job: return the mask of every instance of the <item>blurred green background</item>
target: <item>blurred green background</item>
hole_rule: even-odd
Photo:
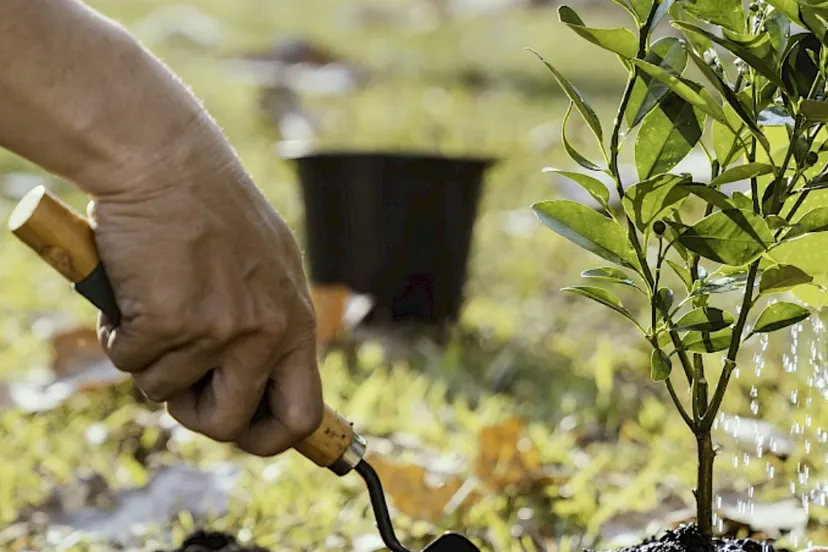
[[[521,486],[477,485],[481,494],[468,509],[445,513],[430,520],[402,513],[394,516],[401,538],[415,548],[445,529],[463,529],[490,550],[574,550],[632,542],[687,517],[695,474],[695,445],[660,386],[648,380],[648,354],[627,323],[599,306],[558,291],[578,281],[580,272],[599,263],[538,224],[528,207],[535,201],[561,196],[561,183],[540,171],[545,166],[574,169],[560,146],[560,123],[568,103],[549,73],[527,47],[544,55],[584,93],[607,127],[611,123],[626,73],[612,54],[589,47],[557,21],[555,6],[512,2],[489,12],[460,11],[441,18],[436,3],[423,0],[350,1],[206,0],[176,5],[159,1],[97,0],[89,3],[130,30],[190,85],[222,127],[257,184],[303,239],[301,198],[294,168],[278,154],[279,131],[261,107],[261,85],[231,62],[243,55],[266,52],[281,39],[300,38],[365,71],[369,79],[357,89],[338,94],[299,93],[300,110],[316,122],[320,146],[342,149],[384,149],[495,156],[501,161],[489,172],[475,232],[461,325],[447,348],[411,344],[404,355],[390,355],[375,343],[361,346],[350,363],[342,351],[332,351],[323,364],[327,401],[353,421],[390,465],[422,464],[434,473],[454,470],[466,481],[478,458],[497,448],[519,450],[507,438],[494,444],[480,437],[481,428],[519,416],[527,421],[535,456],[520,476]],[[290,453],[276,459],[251,458],[193,435],[182,437],[165,425],[158,407],[141,401],[126,382],[75,396],[56,408],[30,414],[7,404],[0,417],[0,541],[7,550],[45,550],[61,541],[32,511],[67,512],[66,493],[80,482],[89,506],[89,473],[97,474],[109,494],[146,484],[163,469],[189,463],[208,471],[219,462],[231,462],[242,471],[227,509],[209,524],[275,550],[378,550],[367,496],[356,477],[339,480]],[[828,422],[825,399],[808,386],[809,366],[785,373],[791,333],[783,332],[761,352],[749,348],[725,406],[726,414],[771,421],[778,441],[785,441],[793,428],[805,426],[782,459],[720,431],[722,450],[715,466],[727,530],[775,535],[775,524],[804,530],[782,538],[793,547],[827,538],[828,509],[813,503],[805,513],[797,497],[826,478],[825,446],[817,430]],[[0,375],[13,382],[49,367],[54,354],[40,329],[61,318],[88,327],[96,314],[53,271],[7,233],[0,235]],[[2,152],[0,214],[7,217],[26,181],[20,175],[42,178],[68,202],[83,210],[86,198],[18,158]],[[135,549],[169,548],[202,521],[182,512],[172,523],[133,531]],[[610,1],[572,3],[591,26],[627,26],[630,18]],[[584,153],[597,152],[585,124],[573,117],[569,136]],[[425,483],[403,479],[389,484],[389,493],[432,496]],[[632,310],[647,307],[628,292],[620,295]],[[800,340],[821,344],[808,322]],[[108,549],[79,541],[72,550]],[[814,400],[790,400],[795,391]]]

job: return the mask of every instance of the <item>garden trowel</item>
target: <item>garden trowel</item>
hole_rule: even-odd
[[[92,228],[84,217],[50,193],[42,186],[38,186],[24,196],[11,214],[9,225],[11,232],[72,283],[75,289],[117,324],[120,319],[120,314],[113,291],[98,253]],[[393,552],[409,552],[395,536],[380,480],[376,472],[365,459],[366,441],[354,431],[353,426],[326,404],[322,422],[315,432],[295,447],[297,451],[320,467],[327,468],[339,477],[354,471],[362,477],[366,484],[380,534],[385,545]],[[479,552],[478,548],[463,535],[447,532],[425,547],[424,552]],[[262,402],[258,415],[266,414],[266,405]]]

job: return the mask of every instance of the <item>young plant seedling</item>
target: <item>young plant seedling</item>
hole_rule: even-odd
[[[603,207],[600,211],[570,200],[541,201],[532,207],[543,224],[609,263],[581,274],[590,284],[563,288],[612,309],[635,325],[651,350],[650,370],[653,381],[663,382],[678,412],[695,437],[698,449],[697,522],[702,532],[712,537],[714,450],[710,432],[737,363],[740,347],[748,340],[801,322],[811,313],[801,305],[784,300],[766,301],[771,296],[815,284],[812,258],[802,254],[828,226],[828,177],[823,154],[828,149],[826,79],[828,1],[820,0],[757,0],[744,10],[741,0],[612,0],[629,14],[632,28],[591,28],[568,6],[559,7],[559,20],[583,39],[616,55],[628,74],[612,129],[607,133],[585,98],[552,64],[537,53],[570,100],[562,125],[563,146],[583,172],[554,171],[581,184]],[[591,160],[568,140],[567,125],[576,111],[593,132],[603,158]],[[673,171],[680,161],[698,147],[709,159],[710,177],[699,183],[690,175]],[[609,284],[633,287],[649,300],[646,316],[635,316],[609,288]],[[618,166],[622,146],[633,141],[637,182],[623,182]],[[597,177],[602,173],[612,180],[622,208],[615,211],[610,205],[610,191]],[[658,23],[671,24],[682,36],[652,37]],[[705,371],[722,356],[721,374],[713,386]],[[750,181],[750,192],[727,192],[728,184]],[[663,283],[669,269],[681,284],[672,289]],[[730,313],[722,304],[737,294],[739,308]],[[686,381],[689,401],[683,401],[677,387]],[[702,83],[687,78],[691,68],[702,77]]]

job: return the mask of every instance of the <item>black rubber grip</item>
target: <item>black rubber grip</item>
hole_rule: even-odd
[[[121,315],[112,287],[102,263],[99,263],[95,269],[84,279],[74,284],[75,290],[87,299],[109,318],[112,324],[116,326],[120,323]]]

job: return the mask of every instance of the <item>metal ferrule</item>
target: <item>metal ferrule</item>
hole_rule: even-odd
[[[363,458],[366,452],[367,443],[361,436],[355,433],[350,444],[343,454],[332,464],[328,468],[338,476],[345,475],[355,468]]]

